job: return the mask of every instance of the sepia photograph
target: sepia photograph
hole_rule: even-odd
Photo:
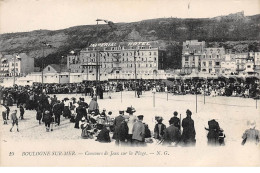
[[[260,167],[260,0],[254,0],[93,0],[0,0],[0,114],[0,167],[181,167]]]

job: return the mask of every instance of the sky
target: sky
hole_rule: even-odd
[[[244,11],[245,15],[251,15],[260,14],[260,0],[0,0],[0,33],[23,32],[42,29],[55,30],[81,25],[92,25],[96,24],[96,19],[99,18],[109,20],[115,23],[124,22],[133,22],[147,19],[168,17],[187,18],[202,18],[219,16],[237,12]]]

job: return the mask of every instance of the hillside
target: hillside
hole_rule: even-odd
[[[116,28],[111,28],[107,25],[88,25],[71,27],[66,29],[52,31],[48,30],[39,30],[30,32],[10,33],[0,35],[0,51],[4,54],[9,53],[26,52],[31,56],[36,58],[36,66],[39,66],[39,58],[43,58],[43,54],[41,42],[47,42],[53,45],[53,48],[46,48],[44,51],[44,64],[60,63],[61,56],[67,55],[69,51],[77,49],[79,50],[87,46],[92,43],[99,42],[132,41],[142,41],[163,40],[167,43],[166,47],[169,64],[169,68],[176,68],[180,67],[181,61],[180,62],[181,54],[182,42],[189,39],[205,40],[209,46],[222,46],[226,48],[232,48],[238,51],[246,51],[249,49],[260,51],[260,34],[259,30],[260,26],[260,15],[248,16],[244,16],[243,12],[231,14],[227,16],[220,16],[213,18],[193,19],[165,18],[153,19],[130,23],[116,23]]]

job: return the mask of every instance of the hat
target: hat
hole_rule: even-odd
[[[110,115],[113,113],[110,111],[107,113]]]
[[[127,107],[126,113],[132,113],[136,112],[135,107],[134,109],[131,105],[131,107]]]
[[[155,117],[156,121],[162,121],[163,119],[163,117],[159,116],[157,116]]]
[[[129,115],[125,115],[123,116],[125,119],[129,119],[131,117]]]
[[[85,117],[82,117],[81,121],[85,121]]]
[[[139,115],[137,116],[139,120],[142,120],[144,116],[143,115]]]
[[[106,111],[105,107],[104,109],[103,107],[103,111]]]
[[[178,114],[177,110],[176,112],[175,110],[173,114],[175,115],[173,116],[175,116],[179,115]]]
[[[123,114],[124,112],[125,111],[121,110],[120,109],[119,114]]]
[[[188,109],[187,108],[186,114],[188,115],[192,115],[192,112]]]
[[[91,114],[95,114],[95,111],[92,111]]]

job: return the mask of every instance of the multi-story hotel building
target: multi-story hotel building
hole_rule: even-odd
[[[201,59],[204,54],[205,44],[205,42],[204,41],[200,42],[197,40],[189,40],[185,42],[183,42],[182,59],[182,71],[186,74],[188,74],[192,72],[192,71],[199,72],[201,71]]]
[[[24,53],[19,53],[21,54],[5,55],[1,55],[0,58],[1,58],[0,63],[0,75],[3,77],[18,76],[24,76],[34,71],[34,58],[29,57]]]
[[[223,48],[205,48],[201,59],[201,72],[208,73],[213,73],[217,74],[221,73],[221,63],[224,61],[225,57],[225,49]]]
[[[79,55],[69,55],[67,58],[67,65],[70,72],[81,73],[79,72],[86,74],[86,80],[91,80],[96,74],[96,70],[97,64],[99,67],[99,73],[100,79],[109,77],[115,79],[135,79],[135,73],[137,79],[156,79],[158,74],[160,74],[160,70],[163,70],[166,56],[165,50],[161,47],[160,48],[161,42],[159,41],[153,41],[151,42],[131,42],[109,43],[104,43],[92,44],[87,48],[80,51]]]

